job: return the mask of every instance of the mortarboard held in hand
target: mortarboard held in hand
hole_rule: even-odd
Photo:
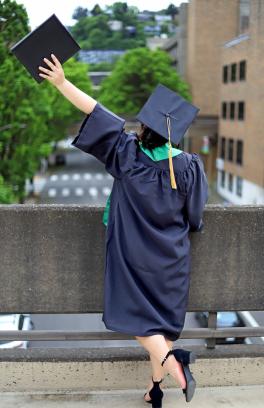
[[[177,189],[172,160],[172,149],[171,142],[178,144],[197,115],[200,109],[186,100],[174,91],[161,84],[158,84],[154,91],[150,96],[136,117],[141,122],[157,133],[165,138],[169,141],[169,162],[171,183],[172,189]]]
[[[62,64],[66,61],[78,51],[80,50],[80,47],[69,32],[54,13],[51,16],[35,29],[29,33],[14,45],[10,49],[17,58],[25,67],[32,76],[38,83],[42,82],[45,78],[40,77],[38,67],[42,66],[50,70],[50,68],[43,60],[44,56],[49,59],[52,52],[57,57],[61,64]]]

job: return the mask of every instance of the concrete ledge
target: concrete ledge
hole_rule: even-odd
[[[0,392],[17,392],[21,391],[36,392],[82,392],[116,390],[125,390],[138,389],[149,380],[150,372],[150,365],[148,357],[144,350],[128,348],[124,349],[114,348],[110,349],[98,349],[74,350],[76,361],[68,360],[73,350],[69,350],[63,361],[62,355],[67,353],[66,349],[48,349],[40,353],[39,349],[25,350],[24,358],[7,361],[2,353],[0,365]],[[202,348],[196,347],[198,357],[195,363],[190,366],[199,387],[259,385],[263,384],[264,355],[255,348],[250,356],[233,356],[228,345],[220,357],[220,350],[216,351],[217,358],[210,357],[211,350],[206,350],[207,356],[202,356]],[[170,388],[175,388],[175,383],[169,375],[165,377],[164,385]],[[45,359],[47,353],[51,353],[49,359]],[[32,358],[27,360],[26,358],[30,353]]]
[[[44,362],[48,361],[53,362],[86,362],[107,361],[111,362],[122,361],[149,361],[148,354],[142,347],[102,347],[98,348],[40,348],[18,349],[1,349],[0,354],[0,362]],[[216,345],[215,349],[207,349],[203,346],[197,345],[188,345],[187,350],[193,350],[196,354],[198,359],[211,358],[215,359],[248,357],[252,358],[257,357],[264,357],[264,344],[253,344],[249,346],[248,344],[237,344],[235,345]],[[175,343],[174,348],[178,347]]]
[[[103,309],[105,227],[102,222],[104,207],[90,207],[86,205],[64,205],[60,204],[18,205],[0,205],[0,273],[1,277],[0,294],[0,313],[101,313]],[[259,310],[263,305],[263,294],[264,278],[263,269],[264,259],[263,242],[264,220],[264,206],[235,206],[225,207],[214,205],[207,205],[204,212],[204,229],[200,233],[190,232],[192,265],[188,311],[223,311],[240,310],[244,311]]]
[[[146,406],[143,400],[143,395],[145,391],[146,381],[140,389],[128,390],[118,390],[106,392],[86,392],[82,393],[78,392],[49,394],[43,393],[20,394],[16,393],[6,393],[0,395],[0,408],[9,408],[17,407],[22,408],[26,407],[33,408],[54,408],[59,406],[62,408],[94,408],[101,407],[130,408],[134,408]],[[223,387],[197,388],[191,404],[196,407],[203,408],[222,408],[223,406],[235,408],[247,408],[252,405],[255,408],[263,408],[264,390],[263,386],[229,386]],[[180,389],[164,389],[164,408],[186,408],[186,402]]]

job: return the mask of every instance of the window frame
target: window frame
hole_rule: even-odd
[[[224,65],[222,68],[222,82],[224,83],[228,83],[229,81],[228,82],[229,76],[229,67],[228,65]]]
[[[225,160],[226,154],[226,137],[221,137],[220,148],[220,153],[219,151],[220,155],[218,156],[224,160]]]
[[[233,120],[231,121],[235,120],[236,116],[236,103],[233,101],[231,101],[230,104],[229,116],[230,120]],[[232,114],[233,112],[233,116]]]
[[[228,149],[227,154],[228,152],[227,157],[228,161],[233,162],[234,158],[234,140],[235,139],[231,138],[229,139],[228,140]]]
[[[243,182],[243,178],[239,176],[236,176],[236,195],[240,197],[242,197],[242,192]]]
[[[241,81],[245,81],[246,79],[247,63],[247,61],[245,60],[241,60],[239,63],[239,80]],[[242,71],[242,64],[244,67],[244,68]],[[243,75],[242,74],[243,71]]]
[[[232,63],[231,66],[231,70],[230,81],[232,82],[236,82],[237,78],[237,63]]]
[[[238,120],[243,121],[245,120],[245,102],[243,101],[238,101]],[[242,113],[241,115],[241,111],[240,109],[243,105]]]
[[[232,173],[228,173],[228,191],[233,192],[233,186],[234,178]]]
[[[226,174],[225,170],[220,170],[220,186],[223,188],[225,188],[226,180]]]
[[[244,144],[243,140],[239,139],[236,142],[236,164],[241,165],[243,165],[243,158]],[[238,147],[241,146],[240,148]]]
[[[223,101],[222,104],[222,111],[221,113],[222,119],[227,119],[227,104],[228,106],[227,102]]]

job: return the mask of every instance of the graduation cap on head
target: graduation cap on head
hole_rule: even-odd
[[[50,70],[50,67],[43,60],[44,56],[49,59],[52,52],[62,64],[75,54],[75,53],[81,49],[68,30],[62,23],[55,14],[53,14],[36,28],[21,39],[9,49],[25,67],[35,80],[39,83],[45,80],[39,74],[40,72],[38,68],[40,65]]]
[[[136,116],[138,120],[165,138],[169,141],[169,160],[171,183],[172,188],[177,189],[173,168],[172,155],[172,150],[171,141],[176,144],[178,144],[193,121],[198,113],[200,109],[186,100],[174,91],[161,84],[158,84],[154,91],[150,96],[140,111]]]

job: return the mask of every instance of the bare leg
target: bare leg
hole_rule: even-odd
[[[144,348],[149,352],[152,357],[153,354],[158,361],[160,365],[170,348],[167,343],[164,336],[159,334],[157,335],[140,337],[135,335],[135,337]],[[172,355],[170,355],[165,362],[162,368],[171,375],[176,381],[181,388],[186,388],[186,382],[184,374],[180,363],[176,361],[175,357]]]
[[[165,374],[166,374],[165,370],[161,365],[158,359],[152,354],[150,354],[150,358],[152,371],[152,376],[154,381],[159,381],[164,378]],[[152,378],[151,378],[147,388],[147,393],[144,398],[147,402],[151,399],[148,392],[152,389],[153,385]],[[169,340],[170,339],[165,338],[165,340],[170,350],[173,346],[173,341]],[[162,390],[164,387],[163,383],[159,385]]]

